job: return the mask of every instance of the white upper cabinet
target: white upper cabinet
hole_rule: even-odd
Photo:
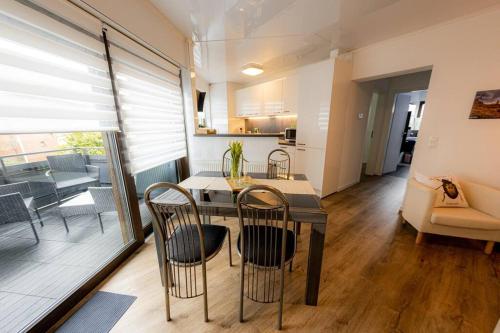
[[[297,114],[298,110],[298,104],[299,106],[298,99],[299,91],[298,74],[293,74],[288,76],[284,79],[283,86],[283,104],[284,102],[283,113],[286,114]]]
[[[246,88],[240,89],[236,91],[236,115],[242,117],[259,115],[263,113],[262,94],[263,91],[259,85]]]
[[[236,91],[236,114],[240,117],[245,117],[259,115],[259,116],[289,114],[297,114],[297,97],[298,85],[296,76],[293,76],[293,82],[288,83],[289,78],[283,78],[259,84],[246,88],[241,89]],[[286,96],[289,92],[292,96]],[[284,107],[287,102],[288,106]]]
[[[272,115],[281,114],[283,111],[283,79],[279,79],[277,80],[270,81],[259,85],[262,90],[263,115]]]
[[[298,71],[298,88],[299,92],[298,96],[297,141],[296,140],[297,147],[325,148],[328,129],[328,125],[330,112],[331,98],[333,79],[333,60],[329,59],[324,61],[302,67]]]

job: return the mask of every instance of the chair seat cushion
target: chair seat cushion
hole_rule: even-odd
[[[27,198],[23,198],[23,200],[27,208],[34,208],[32,207],[34,204],[34,197],[25,197]]]
[[[282,234],[282,228],[261,225],[255,226],[243,226],[243,234],[246,250],[244,254],[244,261],[260,266],[269,267],[279,267],[281,260]],[[295,237],[293,232],[287,229],[286,240],[285,263],[292,259],[295,253]],[[238,251],[241,254],[240,242],[241,232],[238,237],[237,245]]]
[[[431,217],[431,223],[441,225],[462,228],[490,230],[500,230],[500,220],[494,217],[479,211],[472,208],[434,208]]]
[[[199,234],[196,225],[189,225],[187,226],[177,226],[174,232],[167,241],[169,259],[181,263],[195,263],[201,261],[201,251]],[[209,258],[218,252],[224,241],[227,231],[226,227],[217,225],[202,225],[202,229],[205,237],[205,258]]]
[[[83,177],[78,177],[67,179],[61,180],[57,180],[56,183],[56,188],[60,190],[72,187],[89,184],[95,183],[99,182],[94,178],[93,178],[86,176],[81,176]]]
[[[67,217],[79,215],[91,215],[97,213],[95,209],[95,204],[90,192],[86,191],[65,202],[59,206],[59,210],[63,217]]]

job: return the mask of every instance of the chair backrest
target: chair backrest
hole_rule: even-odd
[[[463,189],[466,198],[470,206],[473,208],[490,215],[496,218],[500,218],[500,190],[495,188],[467,181],[459,181],[460,184]]]
[[[32,193],[30,185],[28,181],[27,181],[15,183],[10,184],[0,185],[0,195],[10,194],[15,193],[20,193],[24,198],[32,196]]]
[[[116,211],[116,207],[115,202],[113,195],[113,191],[112,187],[88,187],[88,190],[90,193],[94,202],[95,208],[97,213],[101,213],[105,212]]]
[[[47,156],[47,159],[49,166],[52,171],[65,172],[72,172],[87,173],[84,159],[82,155],[78,154],[64,154],[66,155],[61,155]]]
[[[30,221],[31,217],[29,212],[20,193],[11,193],[13,194],[0,195],[0,224],[4,224],[9,223]]]
[[[232,158],[230,153],[230,149],[228,149],[224,152],[222,160],[222,171],[223,177],[227,177],[230,176],[231,165],[232,163]],[[241,155],[240,168],[241,175],[243,175],[244,165],[244,157],[242,153]]]
[[[270,152],[268,156],[267,171],[267,179],[284,179],[288,180],[290,176],[290,155],[285,150],[281,149],[275,149]]]
[[[267,303],[279,300],[282,295],[283,277],[285,265],[289,204],[283,193],[273,187],[265,185],[253,185],[240,192],[237,198],[237,205],[240,229],[239,246],[245,264],[241,269],[241,273],[245,278],[246,296],[254,301]],[[276,270],[281,270],[281,274],[276,274]]]
[[[170,286],[171,295],[181,298],[191,298],[203,294],[205,287],[199,285],[204,279],[197,270],[197,266],[202,266],[202,274],[206,273],[205,241],[197,206],[191,194],[183,188],[175,184],[163,182],[151,185],[145,192],[145,201],[153,217],[153,228],[156,239],[157,250],[162,268],[168,269],[168,281],[163,282]],[[152,191],[165,190],[163,194],[153,199],[151,197]],[[178,263],[175,259],[181,252],[183,257],[182,263]],[[201,254],[201,258],[196,258],[197,253]]]

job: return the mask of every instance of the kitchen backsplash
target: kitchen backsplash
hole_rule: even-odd
[[[259,128],[261,133],[277,133],[284,132],[285,128],[296,128],[296,117],[270,117],[268,118],[251,118],[245,119],[245,125],[246,131],[254,131],[254,128]]]

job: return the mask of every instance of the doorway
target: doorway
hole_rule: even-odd
[[[366,176],[380,176],[386,174],[400,175],[402,177],[406,177],[414,157],[414,153],[423,117],[425,113],[425,104],[432,70],[379,79],[368,82],[371,98],[365,105],[366,125],[363,135],[363,149],[361,153],[361,180]]]
[[[427,90],[421,90],[417,91],[403,92],[395,95],[393,107],[392,119],[390,128],[388,138],[383,167],[382,174],[391,174],[405,178],[407,177],[414,154],[415,145],[417,141],[421,123],[424,113]]]

